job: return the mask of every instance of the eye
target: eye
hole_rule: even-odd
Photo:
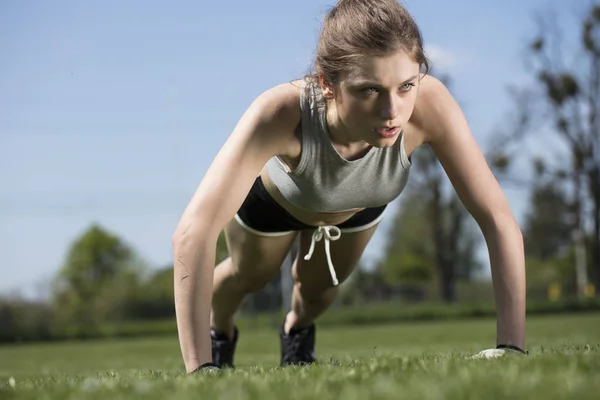
[[[377,92],[377,89],[374,87],[369,87],[362,89],[362,92],[368,94],[373,94]]]
[[[406,83],[402,85],[401,85],[400,89],[402,92],[406,92],[411,90],[415,85],[412,83]]]

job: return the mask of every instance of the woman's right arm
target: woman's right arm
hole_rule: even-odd
[[[175,307],[179,339],[186,370],[190,372],[205,363],[212,361],[210,337],[210,317],[217,237],[240,207],[256,178],[268,160],[274,155],[283,154],[293,137],[294,129],[300,120],[300,112],[297,90],[293,85],[283,84],[262,93],[251,105],[239,121],[231,135],[213,161],[185,210],[173,235]]]

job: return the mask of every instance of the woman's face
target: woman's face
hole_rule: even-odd
[[[348,141],[363,141],[375,147],[388,147],[393,145],[399,137],[399,133],[406,125],[414,109],[418,89],[420,73],[419,65],[403,50],[392,55],[366,58],[340,77],[339,83],[332,88],[322,84],[324,96],[330,100],[329,107],[333,107],[335,111],[332,123],[338,132],[343,132]]]

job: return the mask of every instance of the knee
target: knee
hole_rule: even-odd
[[[260,291],[267,284],[272,280],[275,279],[279,271],[278,267],[269,268],[265,267],[260,268],[255,266],[254,268],[234,268],[233,279],[237,288],[244,293],[248,294]]]
[[[304,300],[316,303],[325,301],[329,301],[335,298],[339,291],[339,286],[349,277],[345,270],[342,270],[342,273],[337,274],[338,285],[334,285],[331,275],[328,273],[326,265],[324,271],[320,271],[316,274],[302,268],[297,263],[292,270],[292,275],[295,288]]]
[[[304,282],[300,280],[295,279],[294,284],[295,287],[302,300],[312,304],[318,304],[329,303],[335,300],[339,290],[337,286],[333,286],[332,282],[324,282],[318,283],[311,281]]]

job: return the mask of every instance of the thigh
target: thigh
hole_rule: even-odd
[[[300,238],[300,246],[299,253],[294,264],[293,276],[296,282],[300,283],[301,287],[303,291],[310,291],[321,292],[326,289],[333,286],[332,279],[329,270],[325,250],[325,244],[323,239],[315,244],[314,251],[310,260],[304,260],[304,256],[309,252],[313,230],[302,230]],[[373,235],[378,225],[378,223],[366,229],[355,232],[343,232],[338,240],[330,242],[330,253],[332,262],[338,279],[340,283],[347,279],[358,263],[366,247]]]
[[[234,268],[240,277],[249,279],[256,278],[269,279],[276,276],[282,265],[298,232],[294,232],[273,236],[265,236],[251,232],[242,226],[236,219],[232,219],[225,229],[225,235],[229,253]]]

